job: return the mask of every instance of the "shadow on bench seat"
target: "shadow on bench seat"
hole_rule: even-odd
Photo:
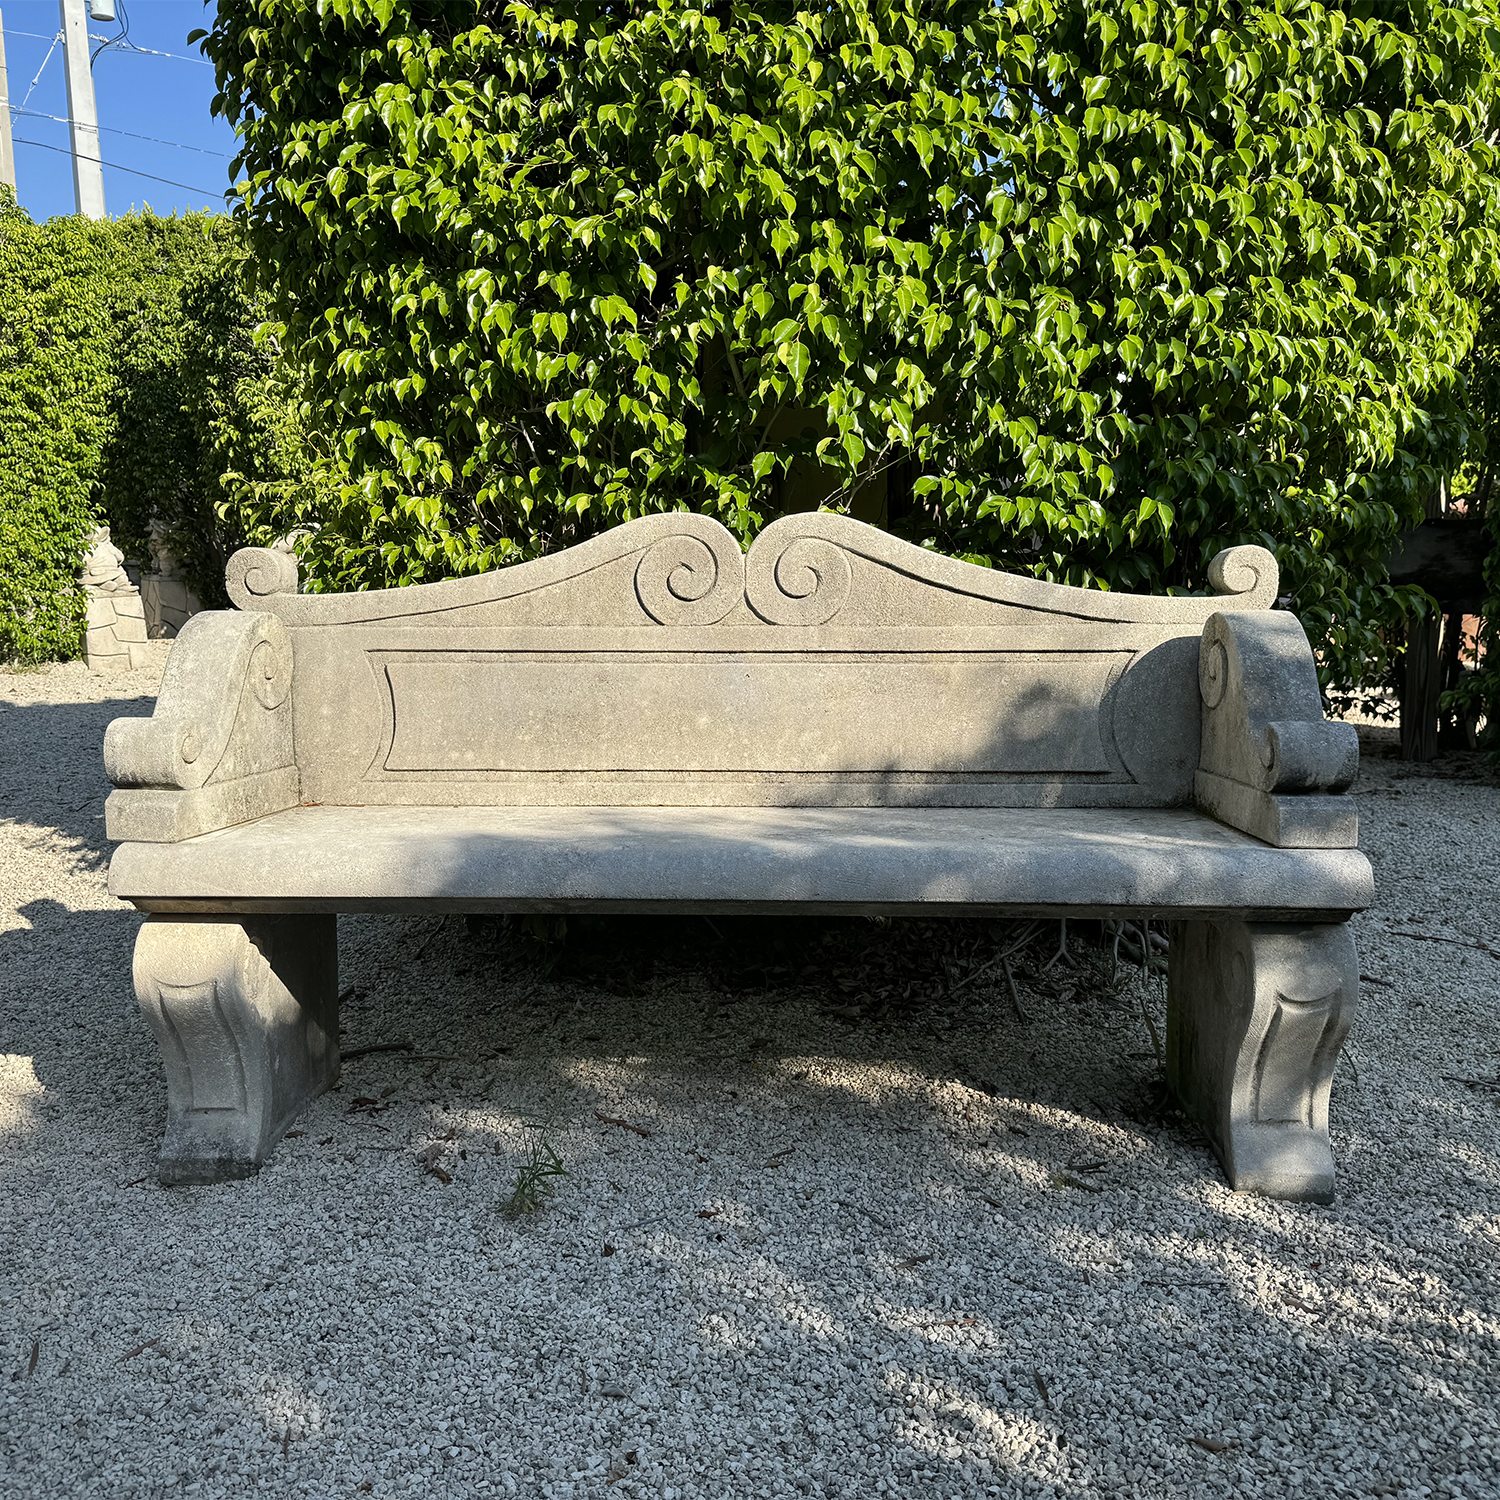
[[[359,595],[300,596],[292,557],[264,550],[235,554],[228,585],[239,610],[197,615],[177,639],[152,718],[115,721],[106,737],[113,892],[151,914],[136,945],[136,993],[163,1046],[170,1103],[161,1179],[201,1183],[253,1173],[302,1106],[339,1076],[335,916],[356,911],[824,912],[1158,917],[1173,921],[1167,1073],[1180,1102],[1204,1125],[1235,1188],[1327,1202],[1334,1188],[1326,1115],[1333,1068],[1357,1003],[1357,962],[1346,919],[1373,898],[1348,788],[1358,766],[1354,730],[1324,720],[1310,646],[1294,616],[1274,611],[1276,563],[1262,548],[1235,548],[1214,560],[1211,598],[1135,597],[1061,587],[938,557],[841,516],[802,514],[773,523],[746,554],[717,522],[683,513],[641,519],[560,554],[482,577]]]
[[[705,808],[390,808],[304,807],[174,844],[130,844],[120,849],[111,872],[112,892],[151,912],[560,911],[816,912],[862,914],[1253,916],[1263,920],[1340,921],[1372,900],[1370,867],[1358,850],[1277,849],[1187,809]]]

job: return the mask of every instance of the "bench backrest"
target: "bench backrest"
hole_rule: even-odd
[[[293,738],[302,802],[411,805],[586,804],[965,805],[1167,806],[1191,801],[1200,745],[1199,642],[1211,613],[1269,609],[1276,593],[1276,562],[1265,549],[1244,546],[1219,555],[1212,571],[1214,598],[1165,598],[1076,589],[1008,575],[931,553],[848,518],[822,513],[786,517],[767,528],[746,554],[716,521],[687,513],[643,518],[551,557],[477,577],[394,590],[342,595],[299,595],[291,557],[258,549],[235,555],[228,583],[239,608],[277,615],[291,638]]]

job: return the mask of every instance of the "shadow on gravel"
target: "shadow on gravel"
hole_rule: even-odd
[[[40,830],[53,830],[76,843],[81,857],[102,866],[110,848],[104,836],[103,804],[111,788],[104,770],[102,748],[106,726],[116,717],[150,717],[156,701],[152,696],[139,696],[92,703],[20,704],[0,703],[0,821]]]
[[[1099,934],[1076,930],[1062,960],[1052,924],[1011,957],[1023,1019],[995,957],[1020,935],[1003,923],[607,919],[559,924],[362,917],[341,921],[346,1069],[341,1090],[314,1103],[258,1179],[202,1190],[165,1190],[144,1179],[160,1122],[160,1065],[141,1027],[103,1065],[106,1088],[89,1095],[91,1050],[129,1004],[130,912],[77,914],[38,900],[23,911],[32,928],[0,936],[0,976],[18,963],[55,989],[84,983],[69,1030],[48,1030],[40,1004],[23,1040],[62,1092],[62,1108],[34,1110],[21,1227],[57,1247],[26,1268],[0,1318],[12,1451],[33,1495],[103,1473],[113,1495],[154,1495],[165,1455],[173,1484],[229,1497],[272,1475],[284,1493],[565,1494],[595,1500],[628,1492],[717,1499],[763,1493],[846,1497],[1287,1495],[1490,1494],[1479,1421],[1500,1349],[1450,1228],[1377,1209],[1354,1178],[1332,1210],[1234,1198],[1209,1154],[1162,1100],[1144,1005],[1160,1027],[1161,987],[1125,968],[1115,988]],[[539,1213],[510,1217],[502,1209],[537,1122],[550,1120],[568,1177]],[[55,1190],[73,1165],[51,1132],[76,1111],[73,1149],[108,1165],[97,1197]],[[1342,1112],[1358,1131],[1387,1110],[1354,1092]],[[1464,1327],[1434,1309],[1458,1301],[1474,1310]],[[55,1409],[88,1419],[56,1437]]]
[[[1139,969],[1111,963],[1111,941],[1098,923],[1072,924],[1065,953],[1058,922],[790,917],[614,917],[415,919],[399,942],[422,987],[445,997],[432,1008],[417,1004],[409,980],[356,982],[343,1011],[346,1048],[410,1040],[415,1050],[475,1060],[528,1057],[539,1063],[629,1055],[644,1079],[661,1070],[675,1079],[730,1065],[750,1079],[769,1079],[786,1054],[931,1070],[980,1093],[1045,1103],[1109,1119],[1182,1128],[1194,1142],[1202,1138],[1165,1100],[1152,1030],[1160,1037],[1165,985],[1151,980],[1143,993]],[[1099,1021],[1097,1045],[1077,1055],[1055,1036],[1055,1011]],[[365,968],[356,926],[343,919],[351,975]],[[1064,1079],[1038,1062],[1069,1057]]]
[[[71,1135],[88,1134],[88,1152],[106,1158],[121,1149],[118,1123],[95,1113],[98,1103],[125,1089],[155,1107],[160,1065],[143,1024],[136,1019],[131,974],[132,949],[141,917],[131,909],[73,911],[55,900],[39,899],[17,908],[25,924],[0,931],[0,1053],[29,1059],[36,1081],[47,1089],[58,1118],[67,1118]],[[142,1091],[148,1078],[155,1087],[149,1096]]]

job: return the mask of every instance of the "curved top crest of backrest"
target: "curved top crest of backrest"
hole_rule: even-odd
[[[882,583],[875,624],[894,626],[922,625],[937,598],[982,602],[1079,621],[1200,626],[1216,611],[1268,609],[1276,597],[1279,570],[1270,551],[1246,545],[1221,552],[1210,567],[1211,597],[1179,597],[1125,594],[1066,586],[993,570],[926,550],[848,517],[826,512],[789,515],[768,525],[745,555],[729,530],[713,519],[686,511],[642,517],[556,554],[481,575],[410,587],[347,594],[299,595],[295,557],[279,550],[245,549],[232,556],[226,575],[230,597],[240,609],[271,612],[293,626],[375,623],[439,616],[571,586],[581,588],[579,606],[626,605],[635,624],[710,625],[738,616],[741,622],[803,627],[837,623],[861,590]],[[592,608],[581,607],[579,623],[591,623]]]

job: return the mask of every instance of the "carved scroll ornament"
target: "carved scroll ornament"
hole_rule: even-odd
[[[1215,615],[1208,621],[1200,644],[1199,682],[1203,708],[1200,769],[1197,778],[1197,804],[1223,821],[1279,846],[1353,847],[1358,837],[1353,801],[1341,795],[1352,784],[1358,768],[1358,736],[1352,725],[1325,720],[1312,651],[1299,621],[1287,612]]]
[[[261,601],[276,595],[296,595],[298,587],[298,562],[293,552],[270,548],[246,548],[233,553],[226,570],[226,588],[233,603],[241,610],[255,610],[261,607]]]
[[[298,779],[293,753],[290,697],[293,673],[292,641],[286,628],[274,614],[210,611],[190,618],[174,643],[152,717],[113,720],[105,733],[105,767],[117,790],[106,803],[109,837],[168,843],[296,804]]]
[[[740,601],[744,586],[743,556],[733,537],[721,527],[716,532],[667,535],[644,550],[635,570],[636,593],[642,607],[651,618],[663,625],[707,625],[717,623]]]
[[[849,517],[823,511],[785,516],[765,528],[745,555],[735,537],[713,518],[682,511],[641,517],[555,554],[480,575],[409,587],[342,594],[298,595],[296,559],[280,549],[245,549],[231,559],[226,580],[230,596],[241,609],[269,611],[291,626],[415,622],[438,616],[459,624],[458,611],[481,611],[564,588],[557,610],[578,625],[632,625],[644,618],[666,626],[713,626],[746,605],[745,614],[776,626],[807,627],[837,622],[861,585],[879,579],[899,585],[900,599],[889,623],[922,626],[935,599],[966,599],[1075,620],[1199,628],[1215,610],[1266,610],[1273,603],[1279,582],[1273,554],[1255,545],[1232,548],[1218,555],[1208,570],[1214,597],[1149,596],[1083,589],[1006,573],[935,553]],[[628,562],[625,590],[617,588],[611,566]],[[504,611],[483,623],[506,623]]]

